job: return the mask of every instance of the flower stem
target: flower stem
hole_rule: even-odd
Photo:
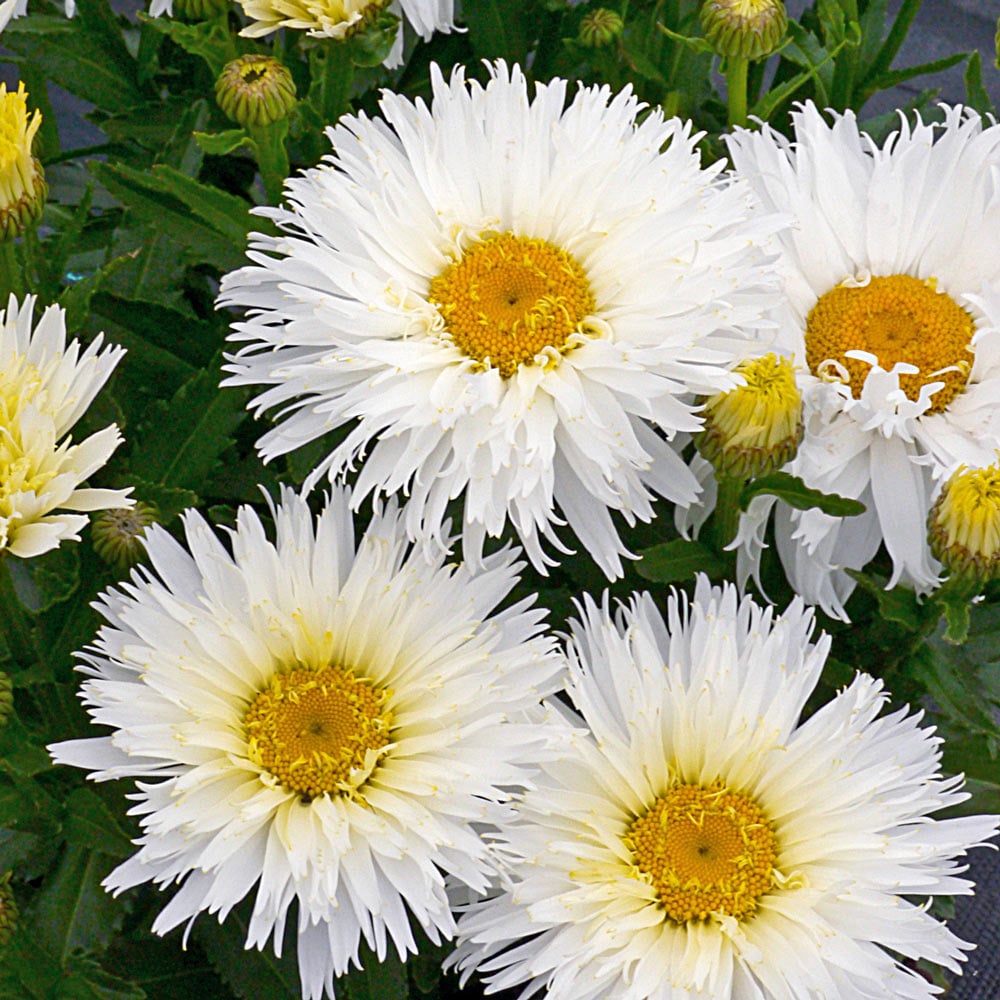
[[[728,118],[730,126],[745,126],[747,122],[747,85],[749,60],[743,57],[729,56],[726,60],[726,75],[728,108]]]
[[[741,512],[739,500],[745,483],[742,479],[718,475],[718,491],[713,524],[713,539],[717,550],[721,553],[737,534]]]

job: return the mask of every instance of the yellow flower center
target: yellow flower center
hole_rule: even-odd
[[[521,365],[536,363],[541,356],[544,364],[554,362],[574,345],[573,335],[586,335],[585,322],[597,307],[586,274],[572,255],[545,240],[526,238],[509,232],[490,236],[471,248],[430,282],[429,299],[437,306],[452,340],[466,355],[487,367],[497,368],[505,379],[511,377]]]
[[[753,799],[716,783],[710,786],[678,785],[656,800],[650,809],[631,824],[625,841],[632,851],[638,871],[654,886],[668,917],[678,923],[708,919],[711,914],[725,914],[741,920],[754,914],[759,900],[774,884],[777,849],[774,833],[762,810]]]
[[[791,362],[772,353],[740,364],[735,370],[745,378],[745,385],[709,398],[705,405],[705,429],[696,438],[697,447],[720,473],[743,479],[760,476],[779,468],[794,457],[803,432],[801,398]]]
[[[54,440],[41,449],[25,449],[22,430],[22,414],[25,406],[32,402],[44,410],[43,379],[37,369],[21,358],[10,369],[0,372],[0,521],[14,517],[16,513],[15,499],[21,494],[28,493],[41,494],[49,480],[60,471],[58,463],[53,462],[48,445],[54,445]]]
[[[930,542],[932,550],[950,572],[970,577],[984,582],[995,577],[1000,561],[1000,467],[995,465],[976,469],[960,468],[947,483],[932,508],[929,519]]]
[[[250,705],[243,720],[250,758],[274,776],[281,785],[309,800],[327,793],[353,793],[357,783],[350,780],[353,772],[371,770],[371,757],[390,743],[391,714],[383,707],[391,692],[338,667],[328,666],[317,669],[301,668],[275,674]]]
[[[899,274],[886,277],[872,277],[867,285],[852,288],[842,284],[820,297],[807,318],[806,341],[807,364],[818,377],[846,381],[857,399],[871,366],[865,362],[844,356],[851,350],[865,351],[875,356],[883,369],[890,370],[899,361],[919,367],[919,374],[899,376],[900,386],[910,400],[918,400],[921,387],[931,382],[945,383],[932,397],[931,413],[942,412],[954,397],[964,390],[974,358],[970,346],[974,330],[974,318],[948,295],[937,291],[935,279],[925,280]]]

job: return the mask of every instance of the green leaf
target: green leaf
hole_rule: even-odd
[[[478,0],[474,3],[466,3],[463,7],[463,12],[468,29],[469,40],[476,56],[481,59],[503,58],[509,62],[523,64],[527,55],[527,41],[519,7],[508,0]]]
[[[211,263],[221,270],[231,270],[243,265],[248,233],[262,224],[249,213],[250,206],[241,199],[189,177],[170,166],[159,164],[147,172],[121,164],[92,162],[89,167],[105,187],[129,209],[137,220],[185,248],[187,257],[193,262]]]
[[[223,452],[233,443],[231,435],[247,416],[246,406],[249,391],[219,388],[218,358],[207,370],[198,372],[181,387],[169,401],[162,401],[155,406],[140,436],[141,444],[133,461],[133,470],[142,478],[155,483],[197,491],[211,474]]]
[[[382,962],[362,943],[361,954],[362,969],[352,969],[349,974],[338,981],[338,991],[342,990],[348,1000],[407,1000],[409,993],[409,987],[406,969],[394,950],[390,948]]]
[[[218,78],[226,64],[240,55],[235,36],[229,31],[227,17],[223,16],[189,25],[173,18],[161,17],[154,18],[140,12],[139,20],[151,29],[168,37],[186,51],[201,58],[206,62],[213,77]]]
[[[966,95],[965,104],[984,115],[996,113],[993,103],[983,84],[982,73],[982,61],[979,51],[975,50],[970,54],[964,75],[964,80]]]
[[[883,76],[888,71],[905,40],[922,3],[922,0],[903,0],[898,13],[888,35],[870,64],[865,82],[867,84]],[[867,91],[871,93],[881,88],[872,84]]]
[[[12,715],[0,732],[0,769],[16,777],[27,778],[52,770],[54,766],[47,751],[37,743],[31,733],[16,715]]]
[[[897,586],[889,590],[885,589],[885,580],[871,576],[863,572],[849,569],[845,571],[865,590],[874,596],[878,604],[880,614],[882,618],[903,625],[909,632],[918,632],[923,628],[928,611],[933,612],[933,608],[920,604],[914,592],[908,588]]]
[[[970,625],[970,603],[968,599],[958,599],[944,600],[941,604],[946,624],[944,635],[946,641],[955,644],[962,644],[968,639]]]
[[[123,830],[107,805],[93,790],[87,787],[79,787],[69,794],[65,803],[64,835],[68,844],[93,850],[117,858],[124,858],[134,853],[135,849],[128,834]]]
[[[67,969],[53,1000],[146,1000],[147,994],[138,985],[108,973],[94,960],[86,956],[74,955],[67,964]]]
[[[991,710],[989,701],[983,696],[975,673],[967,668],[959,648],[925,643],[910,660],[910,668],[914,676],[924,684],[928,692],[944,713],[971,733],[995,738],[1000,734],[1000,730]]]
[[[156,347],[173,354],[195,368],[203,368],[212,363],[223,343],[226,329],[218,315],[210,319],[201,319],[154,302],[101,292],[92,301],[92,309],[96,316],[109,320],[130,331],[132,335]]]
[[[82,328],[89,314],[93,298],[107,279],[129,262],[130,258],[123,255],[113,258],[100,268],[65,288],[59,297],[59,305],[66,310],[66,328],[68,333],[76,333]]]
[[[684,539],[675,539],[641,551],[640,560],[635,567],[638,574],[645,579],[657,583],[670,583],[688,580],[700,571],[712,577],[724,576],[727,565],[707,547],[696,541]]]
[[[196,492],[185,489],[167,486],[134,477],[129,479],[134,487],[134,495],[137,499],[147,503],[155,504],[158,510],[161,524],[167,525],[177,517],[183,510],[198,506],[200,499]]]
[[[109,5],[99,0],[77,0],[77,17],[70,19],[30,16],[12,21],[3,31],[3,40],[6,47],[27,58],[35,71],[43,70],[50,81],[106,110],[119,111],[155,96],[139,78],[136,63],[126,47],[118,22]]]
[[[40,946],[54,955],[63,964],[75,949],[91,952],[105,949],[122,923],[124,912],[122,905],[101,887],[101,882],[114,865],[108,856],[78,845],[68,845],[57,868],[48,878],[36,898],[31,914],[26,916],[31,920]]]
[[[67,599],[75,590],[79,584],[79,555],[77,546],[64,545],[30,561],[30,568],[34,582],[38,592],[38,612],[43,613],[53,606]]]
[[[959,63],[968,58],[968,53],[957,53],[929,62],[899,70],[887,72],[871,80],[864,91],[865,97],[876,91],[890,89],[898,86],[918,76],[941,72]]]
[[[425,939],[419,942],[419,951],[407,961],[407,965],[411,986],[420,994],[424,996],[431,996],[436,994],[440,987],[442,975],[442,963],[448,948],[444,945],[433,945],[429,940]]]
[[[800,478],[781,471],[748,482],[740,494],[740,509],[745,511],[754,497],[761,495],[774,495],[792,507],[802,510],[817,508],[832,516],[842,517],[858,515],[865,511],[865,506],[860,501],[831,494],[827,494],[807,486]]]
[[[289,926],[282,950],[283,958],[279,959],[275,956],[269,943],[263,951],[245,948],[248,926],[244,912],[247,907],[243,906],[233,910],[222,924],[209,914],[195,923],[194,933],[205,952],[213,968],[240,1000],[301,1000],[301,991],[297,967],[295,943],[289,940],[292,932]]]
[[[241,148],[255,149],[256,145],[251,137],[242,129],[232,129],[219,133],[194,132],[194,139],[203,151],[213,156],[225,156]]]

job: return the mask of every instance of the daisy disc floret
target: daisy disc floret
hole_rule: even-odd
[[[564,522],[609,576],[620,575],[624,548],[611,512],[631,522],[651,519],[656,494],[683,505],[693,502],[698,486],[675,451],[702,424],[692,394],[710,395],[738,384],[730,372],[774,298],[770,266],[761,250],[773,221],[753,216],[745,187],[718,179],[722,164],[703,170],[689,125],[653,110],[639,123],[642,106],[631,93],[582,87],[570,101],[562,79],[529,90],[521,70],[497,63],[486,86],[432,70],[433,101],[430,107],[387,92],[381,100],[382,121],[348,117],[328,133],[336,151],[326,163],[286,182],[287,206],[266,211],[284,234],[252,238],[252,265],[225,276],[219,304],[248,310],[230,338],[242,346],[231,359],[227,384],[264,386],[255,408],[280,407],[278,423],[258,444],[268,460],[346,426],[348,431],[307,481],[338,477],[361,464],[354,500],[373,494],[407,494],[404,518],[410,536],[437,539],[448,502],[461,497],[466,558],[477,558],[486,536],[499,536],[510,523],[537,568],[553,564],[541,541],[566,551],[555,530]]]
[[[277,540],[271,542],[256,514],[244,507],[226,546],[196,511],[183,515],[186,549],[156,524],[144,533],[149,568],[134,569],[131,582],[104,593],[97,606],[106,621],[94,644],[82,654],[83,696],[95,723],[111,728],[108,735],[53,745],[55,760],[87,769],[95,780],[138,778],[135,808],[143,831],[137,853],[110,874],[104,884],[115,893],[145,882],[180,886],[152,926],[162,934],[206,911],[222,919],[248,894],[254,895],[246,946],[280,948],[291,906],[297,902],[297,949],[303,997],[334,996],[333,978],[358,963],[361,938],[381,961],[391,945],[402,957],[416,950],[411,919],[436,943],[455,932],[444,879],[482,893],[495,869],[478,827],[495,820],[537,750],[535,730],[516,720],[551,690],[562,663],[529,601],[496,611],[516,581],[519,565],[509,549],[490,557],[481,575],[410,550],[393,505],[375,516],[359,543],[354,540],[348,495],[339,491],[317,518],[301,498],[285,490],[273,513]]]
[[[926,528],[929,509],[940,480],[959,465],[989,466],[1000,441],[1000,194],[993,175],[1000,152],[1000,125],[986,125],[969,109],[944,107],[942,124],[906,123],[880,146],[859,132],[853,113],[823,115],[810,103],[794,114],[794,143],[765,126],[757,133],[739,130],[728,141],[737,173],[748,179],[765,207],[790,211],[795,224],[779,234],[787,300],[777,344],[793,358],[804,405],[804,437],[791,470],[813,488],[861,500],[865,514],[840,520],[814,509],[802,512],[778,508],[777,545],[792,585],[809,601],[840,617],[855,583],[845,570],[862,568],[884,544],[893,565],[890,586],[902,583],[924,593],[936,586],[940,567],[928,547]],[[770,503],[759,503],[755,513],[766,519]]]
[[[493,990],[516,989],[551,1000],[736,1000],[819,997],[826,1000],[929,1000],[938,990],[899,960],[921,957],[958,971],[967,946],[928,913],[927,897],[971,892],[957,857],[997,831],[997,816],[933,819],[932,813],[964,800],[960,778],[941,777],[939,740],[905,709],[882,715],[887,699],[880,682],[864,674],[808,718],[802,718],[829,649],[828,636],[812,642],[813,617],[798,597],[781,616],[700,577],[693,599],[670,597],[665,623],[649,595],[638,596],[615,612],[586,598],[570,638],[568,694],[576,713],[556,704],[538,725],[552,734],[551,754],[540,760],[540,773],[497,834],[497,847],[511,861],[506,880],[492,898],[469,905],[461,919],[455,963],[466,974],[477,968]]]
[[[130,490],[81,488],[81,483],[103,467],[122,440],[117,425],[110,425],[74,445],[69,434],[125,353],[123,348],[110,346],[102,350],[101,334],[84,350],[76,340],[66,342],[65,311],[56,305],[47,308],[33,329],[34,296],[27,296],[21,304],[11,295],[6,310],[0,311],[0,556],[6,553],[25,558],[41,555],[68,539],[76,539],[88,520],[85,512],[131,505]]]

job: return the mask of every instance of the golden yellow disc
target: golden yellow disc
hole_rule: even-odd
[[[329,666],[318,669],[300,668],[274,675],[266,687],[259,692],[243,717],[250,758],[273,775],[286,789],[300,793],[307,800],[326,793],[349,792],[354,788],[348,780],[350,773],[364,766],[368,752],[380,750],[390,742],[391,715],[382,708],[390,693],[344,669]]]
[[[971,315],[946,294],[938,291],[934,279],[926,281],[902,274],[871,278],[868,284],[858,287],[839,285],[819,298],[808,316],[805,338],[807,362],[811,371],[821,378],[845,380],[857,399],[871,366],[863,361],[846,357],[847,350],[865,351],[875,356],[883,369],[890,370],[899,361],[919,367],[919,374],[899,376],[900,386],[909,399],[916,401],[924,384],[942,381],[945,385],[932,396],[931,413],[941,412],[965,388],[973,358],[971,344],[975,324]]]
[[[595,300],[585,273],[573,256],[545,240],[526,238],[509,232],[488,237],[468,250],[430,282],[429,300],[438,307],[449,335],[458,348],[485,367],[498,369],[503,377],[510,378],[521,365],[532,364],[539,355],[561,354],[571,346],[568,342],[573,333],[585,333],[584,322],[595,310]]]
[[[708,919],[713,914],[726,914],[739,920],[752,916],[761,897],[773,887],[777,847],[772,827],[753,798],[715,783],[707,787],[696,785],[678,785],[656,800],[650,809],[632,823],[624,841],[633,853],[638,871],[651,882],[668,917],[678,923]]]

